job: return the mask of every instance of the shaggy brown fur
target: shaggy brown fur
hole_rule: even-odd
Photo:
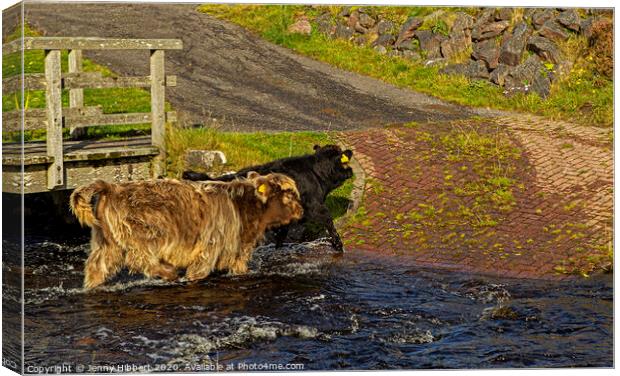
[[[126,265],[133,273],[142,273],[148,277],[159,277],[170,280],[177,278],[176,268],[186,268],[186,277],[190,280],[204,279],[214,270],[227,270],[233,274],[247,273],[247,262],[256,243],[268,228],[287,224],[302,217],[303,211],[295,182],[281,173],[261,176],[251,171],[246,179],[229,182],[195,182],[172,180],[158,180],[111,184],[101,180],[75,190],[70,199],[71,209],[82,225],[92,227],[91,252],[86,262],[84,288],[95,288]]]

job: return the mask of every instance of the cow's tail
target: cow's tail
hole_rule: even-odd
[[[92,227],[99,224],[95,215],[96,203],[93,208],[92,202],[94,197],[96,197],[100,200],[107,193],[111,190],[111,185],[103,180],[98,180],[91,184],[75,189],[70,198],[70,206],[71,210],[82,226]]]

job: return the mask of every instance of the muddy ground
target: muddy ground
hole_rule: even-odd
[[[227,129],[247,131],[256,130],[343,130],[381,126],[394,123],[446,120],[471,116],[472,110],[443,102],[425,95],[397,88],[381,81],[340,70],[297,54],[267,42],[240,27],[196,11],[197,4],[26,4],[25,20],[48,36],[81,36],[137,38],[181,38],[184,44],[183,50],[166,52],[166,72],[178,76],[178,86],[168,89],[167,98],[179,113],[184,124],[205,124],[209,118],[216,118]],[[148,51],[88,51],[85,55],[123,75],[148,75]],[[18,11],[5,11],[3,33],[16,23]]]

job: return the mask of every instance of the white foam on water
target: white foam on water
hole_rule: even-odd
[[[170,282],[159,279],[151,279],[145,278],[124,282],[119,282],[109,285],[102,285],[92,290],[88,290],[81,287],[71,288],[64,288],[62,283],[58,286],[53,286],[36,289],[27,289],[25,302],[28,304],[38,304],[58,298],[86,294],[94,294],[102,292],[121,292],[140,287],[174,286],[180,283],[176,282]]]
[[[402,333],[398,333],[389,337],[385,341],[392,343],[403,344],[420,344],[431,343],[435,341],[435,338],[432,334],[430,330],[422,331],[415,330],[414,332],[410,333],[406,332]]]
[[[203,364],[208,364],[212,361],[211,357],[212,353],[220,350],[245,347],[249,344],[257,342],[273,341],[280,337],[291,336],[304,339],[314,339],[321,335],[317,328],[302,325],[288,324],[262,317],[241,316],[223,319],[215,322],[205,322],[200,324],[204,332],[178,335],[162,340],[153,340],[142,335],[131,337],[139,341],[138,346],[146,346],[157,351],[148,353],[151,359],[168,359],[167,364],[190,364],[199,362]],[[132,345],[125,351],[130,351]]]

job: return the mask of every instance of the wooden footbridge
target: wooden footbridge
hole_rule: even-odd
[[[3,45],[3,55],[29,50],[45,50],[44,73],[19,75],[3,79],[3,95],[31,90],[45,90],[45,108],[3,112],[2,121],[3,132],[20,132],[42,129],[46,129],[46,142],[2,143],[3,192],[20,193],[31,193],[55,190],[71,189],[98,178],[118,182],[156,177],[165,174],[165,122],[174,122],[176,118],[175,112],[165,112],[165,86],[176,86],[176,77],[164,74],[164,50],[182,49],[182,41],[175,39],[124,39],[57,37],[26,37]],[[100,72],[82,72],[82,50],[150,50],[150,75],[129,77],[103,77]],[[112,88],[117,87],[150,87],[151,111],[146,113],[104,114],[99,106],[84,106],[83,88]],[[136,124],[151,123],[151,136],[130,138],[118,141],[73,140],[87,127],[122,124]],[[68,73],[61,72],[61,50],[68,50]],[[62,90],[69,90],[69,107],[62,107]],[[70,130],[70,138],[63,139],[63,127]]]

